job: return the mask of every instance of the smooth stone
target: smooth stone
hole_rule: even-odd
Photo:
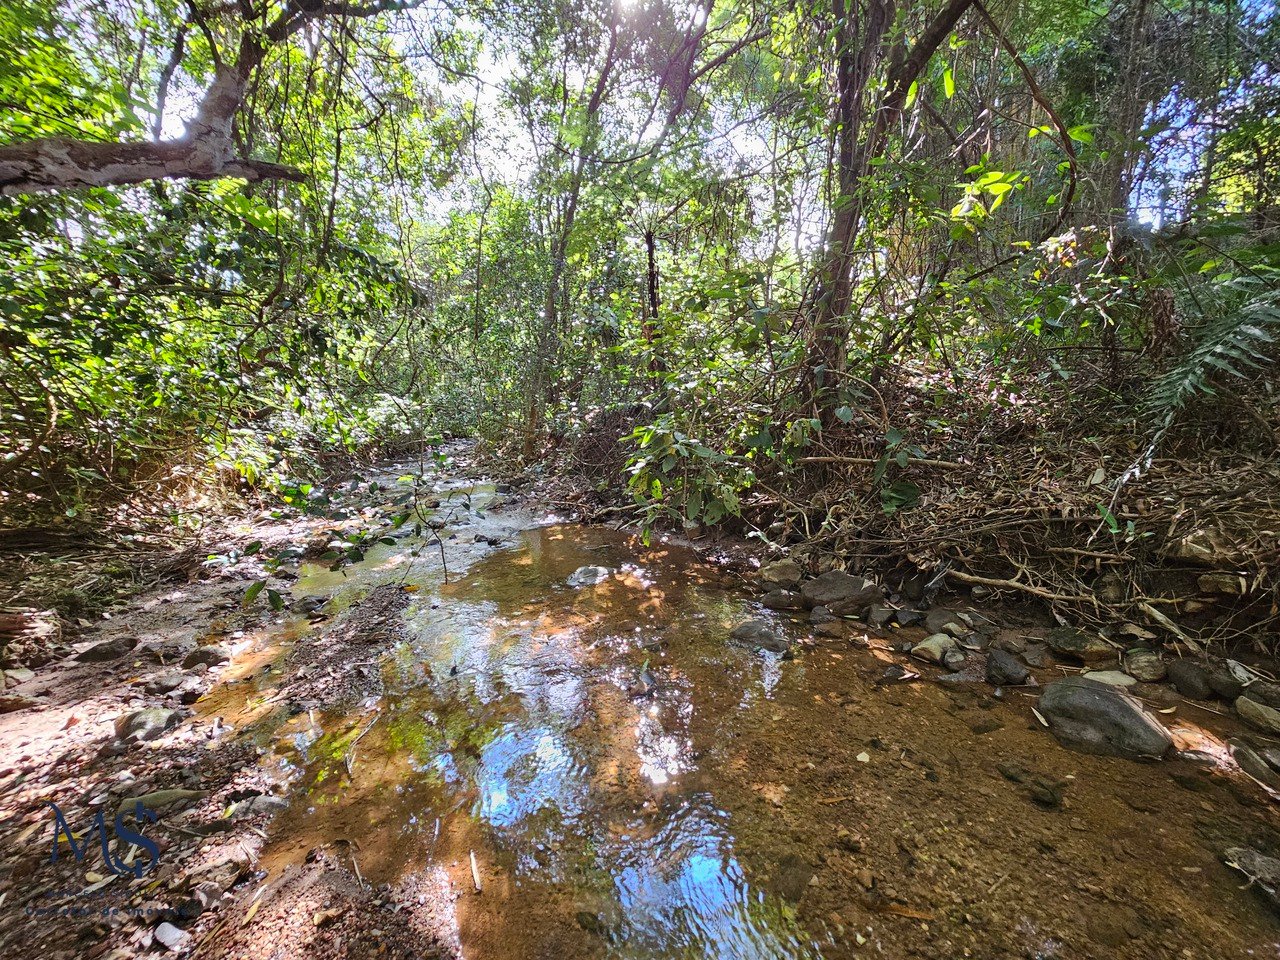
[[[208,795],[208,791],[189,789],[174,788],[162,790],[136,797],[127,797],[120,801],[117,810],[117,814],[123,814],[133,811],[138,803],[148,810],[158,811],[177,803],[188,802],[202,799]]]
[[[735,627],[730,634],[730,639],[734,642],[751,648],[780,653],[787,651],[790,645],[787,639],[781,635],[771,623],[760,619],[747,621]]]
[[[1270,789],[1280,791],[1280,778],[1264,758],[1246,744],[1240,741],[1232,740],[1230,744],[1231,752],[1233,757],[1244,772]]]
[[[814,625],[833,622],[841,619],[836,616],[826,606],[820,606],[812,609],[809,616],[809,622]]]
[[[799,594],[790,591],[778,589],[767,592],[760,601],[765,608],[776,610],[796,610],[801,609],[803,605]]]
[[[152,676],[143,687],[148,694],[165,694],[180,688],[187,679],[183,674],[176,672],[171,672]]]
[[[1139,682],[1158,682],[1166,678],[1167,668],[1164,662],[1155,651],[1144,648],[1136,648],[1128,651],[1124,654],[1123,664],[1125,671]]]
[[[232,814],[232,819],[245,819],[259,815],[272,814],[285,810],[288,806],[288,801],[283,798],[264,794],[251,797],[237,804]]]
[[[1241,696],[1235,702],[1235,709],[1242,719],[1259,729],[1270,733],[1280,735],[1280,711],[1274,708],[1258,702],[1246,696]]]
[[[892,609],[878,604],[874,604],[868,608],[866,615],[868,624],[877,627],[883,627],[893,620],[896,612]]]
[[[989,652],[986,667],[985,675],[988,682],[996,686],[1019,685],[1024,684],[1030,675],[1029,669],[1010,653],[1002,649],[994,649]]]
[[[596,585],[609,578],[612,573],[611,569],[602,566],[589,565],[580,567],[571,574],[566,581],[568,585],[575,588]]]
[[[966,655],[959,649],[945,651],[942,655],[942,665],[953,672],[959,672],[964,666],[967,661]]]
[[[1069,657],[1087,663],[1097,662],[1115,658],[1117,654],[1116,649],[1096,634],[1073,628],[1061,627],[1050,630],[1046,635],[1046,642],[1051,650],[1056,654]]]
[[[799,586],[803,577],[803,571],[799,564],[792,558],[784,558],[762,566],[760,570],[760,577],[762,584],[771,588],[792,589]]]
[[[911,648],[911,655],[917,658],[942,665],[945,654],[956,649],[955,639],[946,634],[938,633],[927,638]]]
[[[1162,724],[1144,710],[1138,701],[1119,689],[1081,677],[1067,677],[1047,685],[1038,703],[1038,710],[1048,723],[1051,731],[1062,745],[1090,753],[1121,756],[1130,758],[1163,757],[1173,745],[1172,737]]]
[[[838,612],[833,605],[842,602],[847,605],[851,604],[860,609],[864,609],[872,604],[883,600],[883,590],[872,581],[840,571],[829,571],[801,585],[801,595],[806,607],[825,606],[832,608],[832,612]]]
[[[137,638],[129,636],[121,636],[111,640],[100,642],[80,652],[75,658],[79,662],[104,662],[122,658],[131,652],[138,644]]]
[[[1233,674],[1229,666],[1225,663],[1215,663],[1207,669],[1207,681],[1213,693],[1225,700],[1233,701],[1244,693],[1246,684]]]
[[[930,634],[946,633],[952,636],[960,636],[969,632],[969,628],[960,615],[955,611],[944,609],[932,609],[926,615],[924,621],[924,627]]]
[[[1083,674],[1085,678],[1117,687],[1123,688],[1132,686],[1139,682],[1132,676],[1119,670],[1106,670],[1102,671],[1088,671]]]
[[[134,711],[116,718],[114,725],[116,736],[123,740],[134,740],[147,741],[156,739],[181,721],[182,713],[178,710],[155,707]]]
[[[224,649],[215,645],[197,647],[183,659],[182,666],[187,669],[203,664],[210,667],[219,665],[229,662],[231,658],[229,653]]]
[[[1200,664],[1185,660],[1174,660],[1167,665],[1167,675],[1169,680],[1181,695],[1190,699],[1201,700],[1211,699],[1212,689],[1209,684],[1207,671]]]
[[[1256,753],[1275,771],[1280,772],[1280,748],[1267,745],[1256,747]]]
[[[155,939],[172,952],[180,952],[187,948],[192,938],[191,934],[167,922],[161,922],[154,931]]]

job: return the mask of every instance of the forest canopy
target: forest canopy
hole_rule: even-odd
[[[643,519],[712,525],[765,502],[811,534],[834,524],[832,501],[849,496],[885,524],[933,498],[934,469],[954,488],[958,469],[1018,457],[982,477],[1038,475],[1042,456],[1060,465],[1104,450],[1091,517],[1123,535],[1122,487],[1179,444],[1274,452],[1280,261],[1280,21],[1272,2],[797,2],[626,0],[484,3],[401,0],[13,0],[0,8],[0,192],[3,510],[13,523],[82,516],[137,497],[176,518],[191,484],[226,477],[295,498],[330,455],[403,449],[444,433],[473,436],[530,461],[549,458],[630,489]]]

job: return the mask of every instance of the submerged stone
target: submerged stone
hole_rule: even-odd
[[[754,649],[780,653],[788,651],[790,645],[788,640],[768,621],[758,619],[746,621],[734,628],[729,635],[732,642]]]

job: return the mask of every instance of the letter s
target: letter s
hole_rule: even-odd
[[[119,867],[118,872],[122,873],[132,871],[135,878],[140,878],[156,866],[159,859],[159,848],[157,843],[144,835],[129,828],[123,822],[126,814],[120,814],[115,819],[114,824],[115,834],[122,842],[136,845],[147,854],[149,861],[145,869],[137,861],[129,868]],[[139,800],[135,805],[134,815],[140,825],[149,822],[156,822],[159,818]]]

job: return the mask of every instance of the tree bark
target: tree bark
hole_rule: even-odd
[[[852,305],[855,247],[866,204],[867,182],[875,172],[872,162],[883,155],[891,124],[901,115],[910,88],[941,43],[948,37],[975,0],[950,0],[930,22],[910,50],[902,40],[889,51],[886,45],[893,32],[896,13],[893,0],[869,0],[859,18],[845,0],[833,0],[837,39],[836,74],[837,101],[834,116],[836,147],[836,172],[832,203],[832,225],[818,271],[806,372],[805,396],[826,426],[834,408],[829,393],[845,373],[848,330],[847,315]],[[866,99],[873,78],[888,56],[887,84],[883,99],[865,124]]]
[[[232,129],[243,103],[250,78],[263,61],[270,46],[285,41],[311,20],[329,16],[370,17],[386,11],[411,9],[425,0],[373,0],[364,4],[310,0],[289,0],[282,12],[261,31],[245,25],[234,64],[221,63],[215,46],[215,78],[205,94],[196,117],[181,138],[148,142],[88,141],[56,137],[0,146],[0,196],[134,184],[153,180],[180,179],[210,180],[229,176],[254,181],[273,179],[304,181],[305,174],[293,167],[239,156]],[[205,26],[197,7],[192,7],[197,22]],[[161,101],[169,79],[164,76]],[[180,32],[176,44],[186,35]]]

